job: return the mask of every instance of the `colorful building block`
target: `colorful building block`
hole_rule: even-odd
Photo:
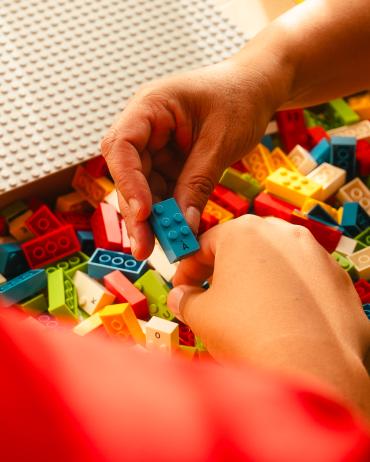
[[[173,263],[193,254],[199,250],[199,244],[187,223],[178,206],[174,198],[171,198],[153,205],[149,221],[156,236],[170,263]]]
[[[167,305],[167,297],[170,290],[166,283],[158,272],[153,270],[148,270],[145,274],[138,279],[134,284],[146,297],[148,301],[150,315],[155,316],[153,315],[166,319],[171,320],[175,317],[170,311]]]
[[[309,218],[327,225],[332,226],[336,226],[338,225],[337,221],[332,218],[332,217],[321,205],[317,204],[307,213],[308,218]]]
[[[163,276],[166,281],[170,282],[175,274],[178,267],[178,263],[170,263],[167,258],[163,250],[156,240],[153,250],[152,254],[149,256],[148,261],[149,265],[156,270]]]
[[[92,277],[100,279],[109,273],[115,270],[120,270],[130,281],[135,281],[147,270],[147,261],[138,261],[131,255],[120,252],[97,248],[89,260],[88,265],[88,274]]]
[[[93,279],[88,275],[80,271],[76,271],[73,277],[73,282],[77,292],[79,306],[87,313],[91,315],[104,307],[113,303],[115,299],[115,296],[97,281]]]
[[[57,217],[62,224],[71,224],[76,231],[81,230],[91,230],[91,219],[92,213],[84,211],[76,212],[77,211],[65,212],[61,212],[57,211],[56,214]]]
[[[82,212],[86,209],[87,203],[83,197],[76,191],[69,193],[58,197],[56,203],[56,210],[62,212]]]
[[[331,144],[330,163],[340,168],[344,169],[347,173],[346,177],[347,181],[352,180],[356,173],[356,138],[352,137],[333,136],[331,139]]]
[[[48,283],[48,297],[49,303],[48,310],[51,315],[65,320],[76,321],[78,318],[77,293],[72,281],[69,277],[65,275],[63,269],[57,269],[53,271],[48,271],[47,275]]]
[[[310,197],[316,198],[320,198],[321,190],[321,186],[313,181],[302,175],[298,172],[292,172],[283,167],[281,167],[271,174],[269,176],[266,180],[266,191],[277,196],[298,207],[301,207],[306,199]]]
[[[228,210],[235,216],[233,217],[238,217],[247,213],[249,208],[249,201],[235,193],[227,188],[221,185],[217,185],[213,191],[210,196],[211,200]]]
[[[350,255],[355,252],[357,242],[356,240],[343,235],[342,235],[339,241],[335,250],[336,252],[346,256]]]
[[[74,253],[80,250],[80,245],[73,228],[71,225],[66,225],[52,231],[42,236],[39,236],[24,243],[21,246],[28,263],[31,268],[38,268],[50,264]]]
[[[265,216],[274,216],[282,219],[289,222],[291,218],[292,213],[296,208],[295,206],[276,197],[262,191],[255,199],[253,204],[254,206],[254,214],[264,217]]]
[[[148,303],[146,298],[141,291],[132,284],[130,280],[119,271],[116,270],[104,276],[103,280],[106,288],[115,295],[117,303],[129,303],[138,318],[145,319],[149,316]]]
[[[230,167],[225,170],[220,180],[220,184],[239,194],[241,194],[248,199],[251,200],[260,192],[262,188],[259,182],[248,173],[242,173]]]
[[[145,335],[140,326],[133,310],[129,303],[123,303],[121,304],[117,304],[104,307],[99,313],[99,315],[106,330],[108,335],[121,338],[127,340],[131,338],[134,342],[145,346]]]
[[[319,126],[315,126],[308,129],[309,142],[311,149],[315,146],[320,143],[322,139],[326,139],[329,140],[330,138],[323,127]]]
[[[370,279],[370,246],[363,249],[354,253],[347,257],[354,266],[357,273],[358,277],[368,280]]]
[[[19,302],[38,293],[46,287],[46,273],[42,268],[37,270],[30,270],[19,275],[14,278],[9,280],[5,283],[0,285],[0,297],[5,297],[2,301],[2,306],[8,306],[14,303]]]
[[[19,305],[24,312],[32,316],[36,316],[42,313],[47,311],[48,307],[47,301],[45,296],[44,293],[40,293],[24,301]]]
[[[76,253],[68,257],[62,259],[49,265],[45,266],[46,271],[49,272],[55,271],[57,269],[62,269],[68,277],[73,278],[74,273],[78,270],[87,273],[87,266],[89,258],[85,253],[81,252],[76,252]]]
[[[274,146],[272,136],[269,134],[265,134],[261,139],[261,144],[266,147],[269,151],[273,150]]]
[[[366,120],[366,119],[370,119],[370,93],[366,94],[349,98],[348,103],[352,110],[356,112],[361,119]]]
[[[318,164],[314,158],[310,154],[306,149],[299,145],[297,145],[289,152],[288,159],[293,163],[296,168],[301,174],[306,175],[310,172],[315,168],[316,168]]]
[[[219,221],[216,217],[205,211],[203,211],[201,215],[201,217],[198,231],[198,235],[200,235],[211,228],[219,223]]]
[[[370,227],[367,227],[366,229],[354,237],[355,241],[356,242],[360,242],[366,246],[370,246]]]
[[[343,207],[343,213],[341,223],[341,228],[343,228],[347,236],[353,237],[363,231],[370,226],[370,218],[367,212],[363,209],[359,203],[355,202],[346,202]]]
[[[105,196],[104,201],[104,202],[108,203],[114,207],[116,209],[117,213],[121,213],[119,205],[118,194],[117,190],[115,189]]]
[[[354,286],[360,298],[362,303],[370,303],[370,283],[368,282],[364,279],[360,279],[356,282],[355,282]]]
[[[105,177],[108,173],[108,167],[106,162],[102,155],[100,155],[87,161],[85,165],[85,168],[88,174],[94,178]]]
[[[158,351],[171,354],[179,348],[179,327],[177,323],[154,316],[146,323],[146,346],[149,351]]]
[[[341,220],[341,216],[338,210],[326,203],[315,199],[307,199],[304,203],[301,208],[302,213],[308,214],[314,207],[318,205],[328,213],[335,222],[337,225]]]
[[[326,163],[330,161],[331,146],[329,142],[326,138],[324,138],[312,149],[310,153],[312,158],[316,161],[317,164],[321,164],[325,162]]]
[[[267,176],[271,173],[269,169],[265,160],[265,156],[270,153],[269,149],[262,144],[258,144],[252,151],[244,156],[241,161],[243,165],[247,167],[248,171],[255,177],[260,184],[263,184]]]
[[[100,327],[102,327],[103,323],[99,315],[98,311],[87,318],[78,323],[73,329],[74,333],[80,336],[85,336],[93,332],[95,332],[100,331]]]
[[[7,279],[11,279],[27,271],[29,268],[23,252],[19,244],[15,243],[0,244],[0,273],[4,275]]]
[[[62,224],[46,205],[43,205],[36,211],[27,219],[26,224],[29,230],[36,236],[41,236],[52,231],[56,230],[61,227]]]
[[[214,217],[217,221],[217,223],[223,223],[230,220],[234,218],[234,215],[229,211],[214,202],[215,201],[208,200],[204,209],[204,213],[205,213]],[[209,220],[208,223],[210,223]],[[211,227],[214,225],[210,226]]]
[[[125,222],[122,218],[120,222],[121,226],[121,248],[123,252],[127,254],[131,254],[131,246],[130,239],[128,233],[127,227]]]
[[[328,102],[328,109],[334,118],[339,121],[340,125],[350,125],[360,121],[360,117],[347,103],[343,98],[337,98],[339,99],[332,100]]]
[[[95,250],[94,238],[93,235],[92,231],[86,230],[80,230],[76,232],[77,237],[80,243],[82,252],[89,256],[91,256]]]
[[[33,212],[31,210],[27,210],[27,211],[18,216],[12,220],[9,224],[9,233],[19,242],[23,242],[27,240],[32,239],[34,235],[28,228],[26,224],[28,219],[32,216]]]
[[[114,185],[109,179],[105,177],[95,178],[88,173],[84,167],[79,166],[76,170],[72,183],[73,188],[88,202],[95,208],[102,202],[107,195],[114,190]]]
[[[291,151],[297,144],[299,144],[308,150],[309,146],[309,137],[302,108],[289,110],[279,111],[275,114],[280,136],[283,146],[287,152]]]
[[[353,263],[349,261],[349,259],[336,251],[332,253],[332,257],[335,259],[342,269],[346,271],[350,276],[353,280],[357,280],[357,276]]]
[[[181,322],[179,324],[179,338],[180,344],[190,346],[195,346],[195,336],[193,332],[191,331],[190,327],[185,324]]]
[[[122,247],[122,236],[120,226],[119,218],[115,208],[111,205],[107,203],[101,202],[97,207],[91,218],[92,229],[94,237],[95,247],[99,247],[104,249],[121,251]]]
[[[295,172],[297,169],[293,162],[289,159],[287,155],[277,146],[272,152],[264,156],[267,165],[270,172],[271,173],[275,171],[280,167],[284,167],[288,170]]]
[[[318,198],[324,201],[337,192],[340,187],[345,183],[346,177],[346,171],[340,168],[335,166],[328,163],[323,163],[307,175],[307,178],[317,184],[321,185],[321,190],[320,194]]]
[[[358,169],[360,176],[366,176],[370,175],[370,142],[366,140],[359,140],[358,142],[357,140],[356,153],[356,158]]]
[[[340,188],[336,197],[341,203],[352,202],[358,202],[362,207],[369,215],[370,211],[370,190],[365,185],[359,178],[355,178]]]
[[[365,120],[348,126],[344,126],[327,131],[330,136],[343,136],[354,137],[358,140],[365,139],[370,140],[370,120]]]

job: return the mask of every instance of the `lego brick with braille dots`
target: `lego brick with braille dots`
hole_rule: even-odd
[[[62,226],[61,222],[57,218],[46,205],[42,205],[39,209],[34,212],[26,221],[26,225],[31,232],[36,236],[43,236],[43,235],[59,228]]]
[[[115,296],[97,281],[85,273],[77,270],[73,277],[73,283],[77,290],[78,302],[80,308],[90,315],[101,309],[105,306],[112,304],[115,300]]]
[[[145,345],[145,335],[139,324],[131,305],[128,303],[122,303],[104,307],[99,313],[99,315],[108,334],[115,337],[117,336],[126,339],[133,339],[136,344]]]
[[[340,168],[335,166],[328,163],[323,163],[316,168],[307,175],[308,179],[313,181],[317,184],[321,185],[321,191],[318,198],[324,201],[337,192],[340,187],[345,184],[346,175],[346,171]]]
[[[312,171],[318,165],[314,158],[310,154],[306,149],[299,145],[297,145],[289,152],[288,159],[294,164],[296,168],[301,174],[305,175]]]
[[[370,140],[370,120],[365,120],[348,126],[344,126],[327,131],[329,135],[332,136],[354,137],[358,140],[365,139]]]
[[[309,148],[309,137],[302,108],[289,110],[279,111],[275,114],[281,140],[286,151],[290,151],[298,144],[307,149]]]
[[[343,235],[342,235],[339,241],[335,250],[337,252],[345,256],[352,255],[350,254],[354,253],[358,242],[356,240]]]
[[[271,173],[275,171],[280,167],[284,167],[288,170],[293,171],[297,171],[297,169],[293,162],[289,159],[287,155],[277,146],[271,153],[264,155],[265,160],[267,165],[270,172]]]
[[[0,297],[6,297],[2,301],[2,306],[8,306],[14,303],[21,301],[36,294],[46,288],[47,283],[45,270],[41,269],[30,270],[19,275],[14,278],[9,280],[3,284],[0,285]]]
[[[75,232],[80,243],[82,252],[89,256],[91,256],[95,250],[94,238],[93,235],[92,231],[88,230],[79,230]]]
[[[370,279],[370,247],[367,247],[348,256],[348,258],[354,266],[359,278],[362,278],[368,280]]]
[[[120,251],[122,248],[122,237],[119,219],[116,209],[111,205],[107,203],[101,202],[97,207],[91,218],[91,222],[95,245],[97,247],[109,250],[116,250]]]
[[[150,315],[154,316],[154,315],[162,318],[172,320],[174,316],[169,309],[167,305],[167,297],[170,290],[168,286],[160,274],[154,270],[149,270],[135,282],[134,286],[140,290],[146,297],[148,301]]]
[[[269,175],[270,171],[267,165],[263,154],[269,154],[270,152],[268,148],[261,144],[258,144],[255,149],[254,149],[249,153],[244,156],[241,161],[243,165],[247,167],[249,172],[256,178],[259,183],[263,184],[267,176]]]
[[[356,138],[352,137],[333,136],[331,139],[331,144],[330,163],[336,166],[345,170],[347,174],[346,177],[347,181],[350,181],[355,176],[356,172]]]
[[[147,299],[143,293],[133,285],[131,281],[123,274],[120,271],[116,270],[104,276],[103,281],[106,288],[116,296],[116,301],[120,303],[129,303],[134,311],[136,316],[142,319],[146,319],[149,315]]]
[[[170,355],[179,348],[179,327],[177,323],[154,316],[146,323],[146,346],[149,351],[158,351],[166,353]]]
[[[354,237],[355,242],[360,242],[366,246],[370,246],[370,227],[367,227],[366,229]]]
[[[114,251],[111,251],[104,249],[97,248],[89,260],[88,265],[88,274],[92,277],[99,279],[103,278],[107,274],[115,270],[120,270],[130,281],[135,281],[147,270],[147,261],[137,261],[132,255]]]
[[[206,204],[203,212],[214,217],[217,221],[217,223],[223,223],[230,220],[234,218],[234,215],[229,211],[217,204],[213,201],[212,200],[208,200]],[[214,226],[213,224],[208,221],[207,224],[210,224],[210,227]],[[205,218],[206,220],[206,215]]]
[[[78,166],[75,173],[72,183],[73,188],[88,202],[95,208],[103,201],[105,197],[114,190],[114,185],[107,177],[95,178],[88,174],[84,167]]]
[[[328,109],[332,114],[335,119],[338,120],[341,125],[350,125],[360,121],[359,115],[348,105],[346,101],[341,98],[337,98],[337,99],[329,101],[327,104]]]
[[[224,172],[219,182],[222,185],[228,188],[236,193],[240,194],[247,198],[248,200],[252,200],[262,189],[262,187],[258,181],[254,177],[248,173],[242,173],[235,169],[228,167]]]
[[[156,240],[154,246],[152,253],[148,258],[148,262],[150,266],[159,272],[166,281],[170,282],[175,274],[178,267],[178,263],[170,263],[167,258],[163,250]]]
[[[341,222],[341,226],[344,230],[346,235],[353,237],[370,226],[370,218],[367,212],[361,207],[359,203],[355,202],[346,202],[343,206],[343,213]]]
[[[253,210],[255,214],[262,217],[267,216],[274,216],[289,222],[291,218],[292,213],[296,208],[295,206],[276,197],[272,195],[265,192],[261,192],[255,199],[253,203]]]
[[[33,214],[32,210],[28,210],[15,218],[9,223],[9,233],[19,242],[23,242],[27,240],[31,239],[36,236],[27,226],[27,221]]]
[[[154,204],[152,208],[152,212],[149,218],[150,223],[154,232],[170,263],[173,263],[185,257],[193,254],[199,250],[199,244],[187,223],[174,198],[171,198],[164,201]]]
[[[77,211],[67,212],[62,212],[56,211],[56,215],[59,221],[63,224],[71,224],[76,231],[81,230],[91,230],[91,219],[92,213],[84,211],[76,212]]]
[[[210,199],[217,203],[226,209],[233,213],[234,217],[238,217],[247,213],[250,205],[248,200],[242,197],[225,187],[217,184],[210,196]]]
[[[85,336],[93,332],[95,332],[100,331],[103,324],[98,311],[87,318],[78,323],[73,329],[74,333],[80,336]]]
[[[266,191],[275,195],[298,207],[301,207],[306,199],[311,197],[316,198],[320,198],[322,186],[318,184],[297,172],[292,172],[283,167],[281,167],[266,178]]]
[[[324,138],[312,149],[310,153],[312,158],[317,162],[315,163],[319,164],[328,163],[330,160],[331,146],[329,142],[326,138]]]
[[[58,197],[56,203],[56,210],[60,212],[83,212],[88,204],[86,200],[76,191],[69,193]]]
[[[370,142],[366,140],[359,140],[358,142],[357,140],[356,153],[356,158],[358,167],[359,175],[362,176],[366,176],[370,175]]]
[[[45,269],[50,271],[58,269],[63,269],[66,275],[72,278],[74,274],[77,270],[87,273],[87,265],[89,258],[85,253],[81,252],[77,252],[69,256],[53,263],[45,266]]]
[[[11,279],[27,271],[29,267],[23,252],[19,244],[15,242],[13,243],[6,243],[0,245],[0,273],[4,275],[7,279]]]
[[[358,202],[367,213],[370,213],[370,192],[366,185],[357,177],[351,181],[347,183],[342,187],[340,188],[336,197],[341,203],[352,202]]]
[[[50,269],[47,271],[48,285],[48,299],[49,303],[48,310],[50,314],[56,317],[71,321],[76,321],[78,317],[77,302],[77,293],[72,281],[69,277],[65,275],[63,269]]]
[[[39,236],[24,243],[21,246],[28,263],[31,268],[38,268],[50,264],[74,253],[80,250],[80,245],[73,228],[71,225],[66,225],[52,231],[42,236]]]

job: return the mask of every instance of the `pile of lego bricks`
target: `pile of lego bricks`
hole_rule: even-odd
[[[29,198],[15,202],[0,211],[0,295],[4,297],[3,309],[21,309],[29,315],[29,319],[51,327],[68,322],[77,335],[106,335],[122,339],[140,349],[156,350],[183,355],[190,358],[201,358],[207,356],[204,346],[188,327],[173,317],[167,305],[167,298],[178,260],[197,251],[199,246],[173,198],[168,199],[153,206],[150,222],[157,239],[153,253],[147,261],[138,261],[132,256],[125,223],[119,212],[117,194],[103,158],[98,157],[76,168],[70,193],[60,196],[53,205],[40,198]],[[264,136],[260,144],[225,172],[213,192],[202,214],[199,235],[215,225],[249,213],[265,216],[275,216],[291,223],[307,227],[316,239],[349,274],[360,297],[366,314],[370,317],[370,190],[370,95],[362,94],[345,100],[339,99],[309,110],[289,110],[276,113],[276,132]]]

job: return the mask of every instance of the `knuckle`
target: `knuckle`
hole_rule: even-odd
[[[198,200],[198,202],[203,201],[205,197],[209,197],[213,190],[215,186],[214,182],[209,176],[205,175],[196,175],[189,180],[185,186],[189,189],[192,195],[194,200]]]
[[[108,159],[112,150],[112,148],[114,144],[117,139],[117,132],[116,128],[112,127],[111,127],[107,133],[103,138],[101,142],[101,152],[102,156],[106,159]]]

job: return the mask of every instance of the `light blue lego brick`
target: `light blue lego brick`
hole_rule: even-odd
[[[364,210],[358,202],[348,202],[343,205],[343,211],[341,223],[341,228],[343,228],[346,234],[351,237],[355,237],[356,235],[370,226],[370,218],[366,211]]]
[[[330,144],[327,139],[323,138],[311,151],[310,153],[317,163],[320,164],[326,162],[328,163],[330,159],[330,153],[331,149]]]
[[[338,223],[331,217],[332,216],[318,204],[312,208],[308,214],[308,217],[316,221],[318,221],[326,225],[333,226],[338,226]]]
[[[154,232],[170,263],[173,263],[196,252],[199,248],[199,244],[187,223],[178,206],[174,198],[171,198],[153,205],[151,214],[149,220]]]
[[[356,173],[356,137],[347,137],[333,136],[331,139],[330,163],[347,171],[347,181],[353,179]]]
[[[364,311],[370,321],[370,304],[364,304],[363,307]]]
[[[81,251],[90,256],[92,255],[95,249],[94,239],[92,231],[89,231],[81,230],[76,232],[77,236],[78,239],[81,245]]]
[[[138,261],[131,255],[120,252],[97,248],[91,257],[88,263],[88,274],[92,277],[100,279],[111,272],[117,270],[121,271],[125,276],[133,282],[137,280],[147,269],[147,261]]]
[[[0,245],[0,273],[4,275],[6,278],[11,279],[27,271],[29,267],[27,263],[23,252],[19,244],[15,243],[8,243]]]
[[[273,141],[271,135],[264,135],[261,140],[261,144],[262,144],[266,147],[271,151],[275,148],[274,147]]]
[[[0,286],[0,296],[6,299],[1,301],[7,305],[11,305],[12,303],[18,302],[34,295],[44,289],[47,284],[47,279],[45,270],[41,269],[37,269],[35,270],[30,270],[8,281]]]

